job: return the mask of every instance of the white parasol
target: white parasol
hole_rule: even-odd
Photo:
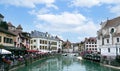
[[[11,52],[7,50],[3,49],[0,49],[0,54],[11,54]]]

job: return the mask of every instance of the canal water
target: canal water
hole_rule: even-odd
[[[76,56],[59,56],[52,58],[38,61],[28,66],[23,67],[16,70],[17,71],[120,71],[120,70],[115,69],[107,67],[105,67],[101,65],[98,63],[93,62],[91,61],[83,60],[81,61],[76,58]]]

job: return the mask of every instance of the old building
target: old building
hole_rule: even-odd
[[[101,28],[98,32],[97,34],[98,34],[97,42],[98,42],[99,51],[100,51],[102,56],[109,56],[114,57],[118,55],[120,55],[120,17],[119,17],[109,20],[106,21],[101,23]]]
[[[64,41],[63,44],[63,52],[73,52],[73,47],[72,43],[68,40],[66,41]]]
[[[14,46],[14,39],[15,35],[10,32],[9,31],[4,29],[0,27],[0,45],[7,46]]]
[[[57,38],[59,37],[52,36],[46,32],[47,33],[36,31],[37,30],[31,32],[31,44],[30,45],[32,50],[37,50],[45,52],[54,51],[56,51],[57,53],[58,49],[62,49],[62,43],[60,39]]]
[[[83,41],[82,40],[79,44],[78,42],[78,51],[81,52],[85,51],[85,46]]]
[[[91,37],[89,38],[85,38],[84,44],[85,46],[85,50],[88,51],[97,52],[97,41],[96,37]]]
[[[20,26],[22,25],[18,25],[17,27],[13,26],[9,21],[8,26],[8,31],[14,34],[15,35],[16,35],[15,39],[14,40],[14,46],[16,47],[20,47],[18,48],[22,47],[28,49],[30,49],[30,34],[26,32],[21,31],[24,29]]]

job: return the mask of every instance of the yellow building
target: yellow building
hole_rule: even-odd
[[[0,27],[0,45],[7,46],[14,46],[14,39],[15,35],[4,29]]]

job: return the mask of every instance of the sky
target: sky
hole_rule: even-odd
[[[59,36],[62,40],[67,40],[67,39],[72,42],[78,42],[83,41],[85,37],[95,37],[97,36],[97,32],[100,28],[100,23],[106,21],[107,19],[111,19],[119,16],[120,14],[120,0],[115,0],[117,1],[111,0],[0,0],[0,12],[3,16],[4,14],[4,20],[8,22],[11,22],[13,25],[18,26],[20,23],[23,28],[24,31],[29,32],[36,30],[39,31],[43,32],[47,32],[51,34],[51,35],[55,35]]]

